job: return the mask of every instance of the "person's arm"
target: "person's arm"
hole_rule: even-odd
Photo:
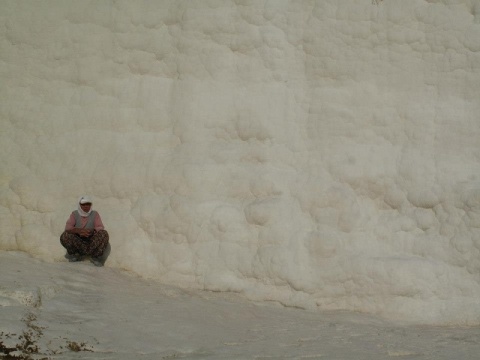
[[[74,234],[78,235],[82,237],[89,237],[92,233],[94,231],[82,228],[75,228],[75,217],[72,213],[66,223],[65,230],[67,233]]]
[[[65,227],[65,231],[68,233],[76,234],[78,233],[77,230],[79,230],[75,228],[75,218],[73,213],[71,213],[69,218],[66,223]]]
[[[95,231],[104,230],[104,226],[100,216],[98,212],[96,212],[96,215],[94,221],[94,227]]]

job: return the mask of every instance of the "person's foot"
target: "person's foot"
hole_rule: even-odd
[[[67,258],[69,262],[77,262],[81,260],[82,259],[80,255],[76,254],[72,255],[68,255]]]
[[[104,265],[100,258],[97,258],[93,257],[90,259],[93,264],[98,267],[100,267],[104,266]]]

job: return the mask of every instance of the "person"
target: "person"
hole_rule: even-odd
[[[98,212],[92,209],[92,199],[88,196],[81,196],[77,203],[77,210],[73,211],[66,223],[65,229],[60,238],[61,245],[67,250],[67,259],[71,262],[83,260],[83,257],[88,256],[94,265],[99,266],[103,266],[105,260],[103,255],[106,251],[109,244],[109,233],[105,230],[100,216]]]

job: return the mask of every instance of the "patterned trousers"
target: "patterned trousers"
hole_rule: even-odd
[[[89,238],[82,238],[75,234],[71,234],[66,232],[63,232],[60,238],[60,241],[63,247],[65,247],[69,255],[73,255],[77,254],[82,256],[87,255],[93,257],[101,257],[107,247],[109,240],[109,236],[107,230],[99,230],[94,233],[94,235]]]

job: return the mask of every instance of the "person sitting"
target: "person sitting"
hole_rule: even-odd
[[[73,211],[66,223],[64,231],[60,237],[60,241],[62,245],[67,251],[67,257],[70,262],[80,261],[85,256],[89,256],[93,264],[97,266],[103,266],[105,261],[105,255],[109,242],[109,233],[105,230],[100,216],[97,211],[92,210],[92,201],[90,197],[86,196],[82,196],[78,201],[77,206],[77,210]]]

